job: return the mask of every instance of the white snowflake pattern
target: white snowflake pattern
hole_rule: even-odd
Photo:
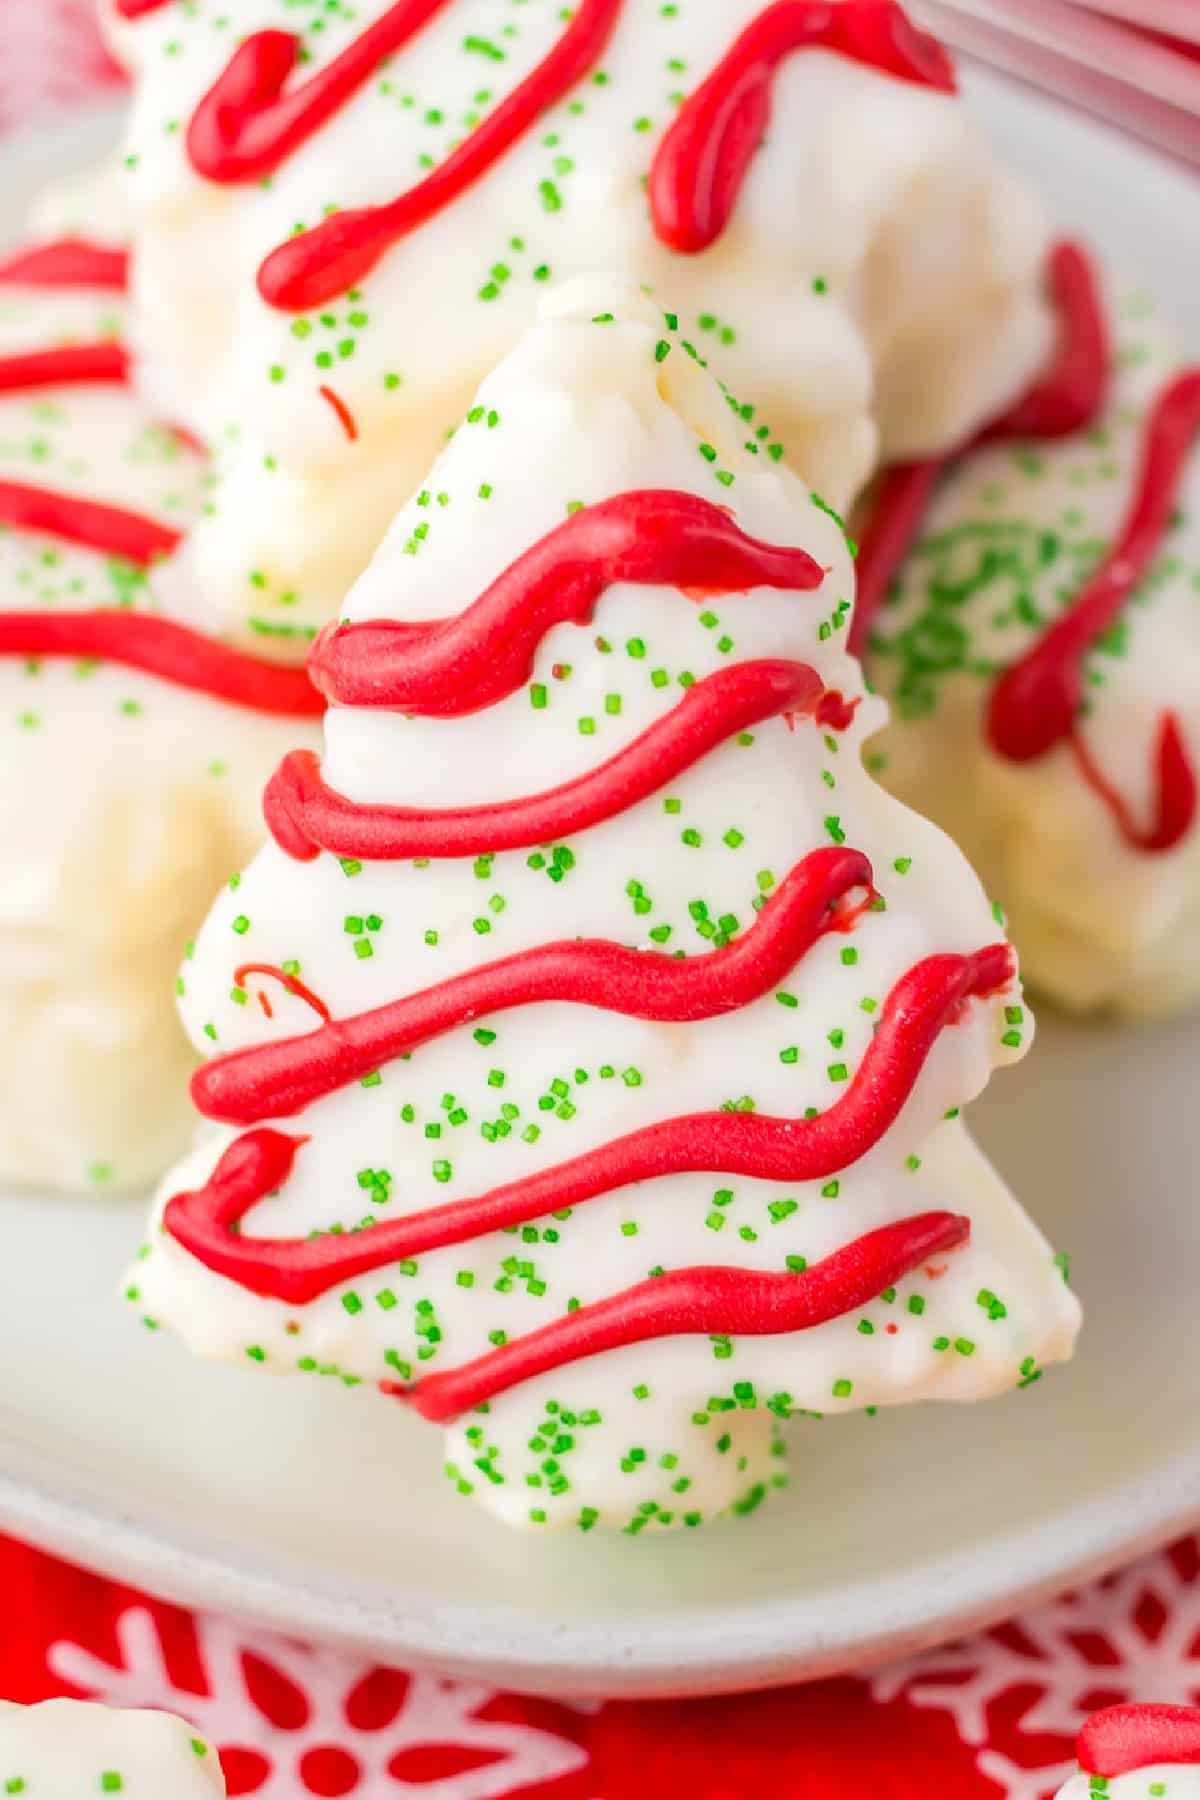
[[[346,1701],[371,1670],[341,1652],[300,1647],[272,1637],[242,1631],[226,1620],[197,1615],[194,1626],[208,1686],[207,1696],[180,1688],[172,1678],[157,1625],[149,1611],[133,1606],[116,1622],[120,1662],[114,1667],[71,1641],[52,1644],[46,1659],[54,1676],[90,1697],[122,1707],[156,1706],[178,1713],[215,1745],[258,1752],[270,1769],[251,1791],[255,1800],[296,1800],[310,1790],[303,1772],[306,1759],[336,1757],[339,1784],[319,1790],[352,1796],[354,1800],[499,1800],[534,1785],[564,1778],[585,1766],[586,1755],[577,1744],[532,1725],[476,1716],[492,1695],[484,1686],[412,1674],[397,1716],[382,1730],[356,1728],[347,1716]],[[292,1730],[273,1723],[256,1701],[246,1672],[246,1656],[258,1659],[305,1697],[308,1718]],[[481,1757],[481,1766],[409,1780],[388,1770],[400,1755],[430,1746]]]
[[[869,1682],[874,1699],[883,1704],[903,1695],[911,1705],[949,1713],[964,1743],[976,1749],[976,1768],[999,1787],[1006,1800],[1044,1800],[1076,1771],[1074,1756],[1030,1767],[1030,1739],[1048,1737],[1072,1742],[1102,1693],[1106,1700],[1195,1704],[1200,1695],[1200,1583],[1182,1572],[1172,1552],[1164,1552],[1080,1593],[1064,1596],[1021,1618],[1015,1635],[991,1632],[879,1672]],[[1000,1748],[993,1710],[998,1700],[1015,1689],[1038,1690],[1005,1730],[1006,1746]]]

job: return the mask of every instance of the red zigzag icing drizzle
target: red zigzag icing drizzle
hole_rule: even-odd
[[[240,1226],[253,1207],[288,1181],[305,1139],[265,1127],[246,1132],[227,1150],[204,1188],[169,1202],[163,1227],[205,1267],[263,1297],[303,1306],[361,1273],[584,1203],[632,1183],[698,1170],[794,1181],[823,1178],[856,1162],[883,1136],[905,1105],[939,1033],[958,1019],[969,1000],[1002,991],[1016,976],[1011,949],[999,943],[970,956],[930,956],[899,979],[882,1009],[876,1032],[845,1095],[822,1116],[801,1120],[715,1111],[661,1121],[488,1193],[351,1231],[298,1240],[252,1238]],[[242,1124],[295,1113],[394,1058],[472,1020],[526,1004],[566,1001],[654,1020],[701,1020],[746,1006],[776,985],[826,931],[852,929],[865,910],[847,900],[857,888],[872,896],[870,865],[857,850],[817,850],[794,869],[745,935],[724,949],[683,961],[602,941],[556,943],[487,965],[344,1021],[330,1018],[323,1001],[279,971],[254,964],[237,972],[278,979],[319,1014],[314,1032],[221,1057],[197,1074],[192,1092],[202,1113]],[[524,556],[457,619],[413,626],[356,625],[326,634],[318,661],[329,698],[448,716],[498,702],[527,678],[532,647],[564,618],[585,624],[603,590],[616,581],[689,582],[701,560],[707,580],[811,592],[821,575],[805,553],[750,540],[722,510],[683,494],[632,492],[579,513]],[[541,840],[552,811],[555,834],[625,809],[755,718],[831,706],[845,724],[851,711],[802,663],[750,662],[700,681],[667,716],[594,774],[534,800],[444,814],[355,805],[322,786],[316,763],[289,758],[268,797],[268,818],[292,855],[312,856],[319,845],[368,859],[423,853],[444,857]],[[645,1338],[685,1332],[802,1330],[859,1305],[933,1253],[965,1241],[969,1222],[938,1213],[901,1221],[855,1242],[803,1275],[762,1275],[725,1269],[682,1269],[578,1311],[450,1373],[398,1391],[429,1418],[448,1419],[547,1369]]]
[[[775,0],[739,38],[696,93],[686,101],[654,160],[649,189],[654,230],[666,246],[690,254],[707,248],[725,230],[769,120],[771,84],[782,61],[807,47],[831,50],[901,80],[949,93],[955,89],[952,65],[940,45],[913,25],[895,0]],[[390,204],[344,210],[275,249],[259,269],[259,291],[268,304],[285,311],[303,311],[325,304],[363,281],[391,248],[458,200],[598,65],[618,22],[624,0],[580,0],[558,42],[541,63],[427,176]],[[196,172],[219,184],[262,180],[309,140],[374,76],[383,60],[401,51],[450,0],[399,0],[342,51],[305,80],[289,87],[298,63],[300,40],[294,33],[270,29],[254,33],[241,45],[193,115],[186,140]],[[155,9],[156,0],[127,0],[129,19]]]
[[[1200,370],[1192,368],[1166,385],[1147,422],[1136,489],[1127,516],[1107,557],[1074,601],[996,683],[988,709],[988,737],[996,754],[1016,762],[1036,761],[1060,743],[1069,744],[1083,778],[1104,803],[1128,845],[1148,854],[1172,849],[1195,824],[1200,790],[1179,719],[1172,710],[1163,712],[1154,753],[1155,798],[1152,822],[1139,826],[1129,805],[1097,763],[1077,724],[1084,697],[1083,662],[1152,567],[1167,531],[1200,422]],[[1050,370],[1015,407],[981,434],[978,444],[1025,437],[1050,440],[1071,435],[1096,420],[1107,397],[1110,361],[1108,335],[1096,273],[1084,250],[1066,241],[1055,248],[1050,265],[1050,285],[1060,316],[1059,351]],[[942,477],[964,451],[945,457],[894,466],[883,478],[858,558],[858,595],[850,642],[855,653],[863,654],[871,625],[896,571],[913,544]]]
[[[319,717],[325,708],[304,670],[257,659],[168,618],[122,609],[104,608],[82,611],[0,611],[0,656],[100,658],[253,711],[292,717]],[[180,547],[181,533],[144,514],[41,486],[0,480],[0,525],[48,536],[149,569]],[[59,386],[127,384],[130,362],[124,346],[112,341],[59,347],[0,358],[0,393],[30,392]],[[115,265],[102,253],[71,239],[17,255],[0,268],[0,280],[55,287],[91,287],[106,268],[117,286]]]

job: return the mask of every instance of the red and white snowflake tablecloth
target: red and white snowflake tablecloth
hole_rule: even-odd
[[[308,1648],[206,1616],[194,1617],[0,1538],[0,1695],[30,1702],[57,1693],[177,1710],[220,1747],[231,1794],[290,1800],[312,1795],[387,1800],[835,1800],[1047,1800],[1074,1768],[1072,1745],[1081,1723],[1097,1707],[1128,1700],[1200,1703],[1200,1540],[1192,1539],[1078,1595],[1061,1598],[1009,1626],[872,1676],[721,1700],[580,1707],[497,1694],[477,1685],[371,1667],[341,1652]]]
[[[1190,1539],[1083,1593],[1063,1598],[1011,1625],[872,1676],[723,1700],[582,1708],[497,1694],[479,1686],[371,1667],[343,1653],[301,1646],[206,1616],[194,1617],[0,1538],[0,1697],[30,1701],[61,1693],[177,1710],[220,1747],[231,1794],[279,1800],[346,1795],[365,1800],[793,1800],[1045,1800],[1073,1770],[1074,1736],[1091,1710],[1123,1700],[1200,1703],[1200,1538]],[[120,79],[95,40],[86,0],[1,0],[0,133],[84,97]]]

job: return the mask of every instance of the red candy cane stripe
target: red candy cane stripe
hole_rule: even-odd
[[[728,228],[750,168],[770,125],[772,85],[781,63],[801,49],[827,49],[902,80],[952,94],[956,88],[953,65],[940,43],[914,26],[894,0],[776,0],[740,36],[706,81],[688,98],[660,145],[651,172],[649,192],[656,235],[671,249],[689,255],[707,250]]]
[[[1200,1765],[1200,1709],[1179,1706],[1130,1704],[1115,1706],[1095,1714],[1079,1733],[1077,1751],[1080,1764],[1086,1774],[1109,1779],[1159,1765]]]
[[[760,1273],[716,1266],[676,1270],[582,1308],[459,1368],[422,1378],[407,1388],[391,1382],[379,1383],[382,1391],[405,1400],[428,1421],[445,1424],[531,1379],[590,1356],[664,1337],[687,1335],[765,1336],[805,1331],[864,1307],[931,1257],[957,1248],[969,1240],[970,1220],[945,1212],[931,1212],[899,1221],[855,1240],[801,1273]]]
[[[969,956],[929,956],[899,979],[884,1004],[877,1028],[845,1095],[816,1119],[797,1119],[731,1112],[700,1113],[658,1122],[568,1161],[470,1199],[381,1222],[356,1233],[301,1239],[254,1239],[239,1229],[252,1207],[286,1183],[304,1139],[263,1128],[243,1135],[226,1151],[205,1188],[170,1200],[164,1216],[165,1230],[204,1266],[262,1297],[306,1305],[340,1284],[402,1258],[416,1256],[579,1205],[630,1184],[682,1173],[713,1172],[791,1182],[826,1179],[859,1161],[899,1117],[941,1032],[962,1018],[966,1002],[1002,992],[1016,976],[1011,947],[1001,942]]]
[[[204,1116],[238,1124],[296,1115],[317,1100],[462,1024],[513,1009],[553,1001],[595,1007],[648,1021],[693,1022],[745,1007],[779,984],[825,931],[846,929],[846,921],[835,908],[854,888],[871,889],[871,865],[858,850],[823,848],[810,854],[791,871],[744,935],[719,950],[682,961],[665,953],[627,948],[608,941],[576,939],[542,946],[483,966],[392,1003],[344,1020],[327,1019],[320,1030],[236,1052],[207,1064],[192,1077],[192,1098]]]
[[[0,263],[0,285],[26,285],[43,288],[85,289],[89,288],[123,293],[127,290],[129,258],[125,251],[79,239],[68,238],[20,250]]]
[[[643,490],[622,494],[576,513],[522,555],[464,612],[443,621],[412,623],[384,621],[329,626],[317,642],[309,664],[313,680],[332,703],[357,707],[383,707],[427,716],[458,717],[498,703],[529,681],[537,648],[550,629],[567,622],[581,626],[591,621],[600,598],[615,584],[664,585],[722,595],[763,587],[799,592],[819,589],[826,573],[806,551],[769,545],[742,532],[727,511],[697,496],[669,490]]]
[[[736,734],[779,715],[815,715],[830,696],[815,671],[806,664],[764,659],[716,672],[692,686],[678,705],[601,766],[578,778],[530,797],[468,807],[437,810],[357,804],[325,785],[317,756],[309,750],[290,753],[270,782],[263,799],[266,822],[278,845],[295,860],[312,861],[321,850],[366,860],[394,861],[423,856],[465,857],[551,842],[601,823],[646,799]],[[835,695],[830,717],[838,717],[841,697]]]

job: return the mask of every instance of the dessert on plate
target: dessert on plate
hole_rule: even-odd
[[[208,461],[193,440],[157,420],[129,385],[124,251],[112,239],[81,236],[75,200],[59,196],[39,235],[0,261],[0,827],[7,849],[0,917],[0,1178],[71,1188],[113,1189],[150,1182],[187,1141],[186,1077],[193,1060],[174,1017],[170,988],[179,955],[219,885],[262,839],[255,791],[282,750],[321,708],[301,669],[278,669],[193,632],[172,616],[157,588],[157,571],[202,513]]]
[[[1061,1791],[1059,1800],[1092,1800],[1099,1794],[1107,1800],[1196,1800],[1200,1793],[1200,1710],[1176,1705],[1118,1705],[1094,1715],[1080,1733],[1078,1744],[1080,1771]]]
[[[27,1800],[91,1800],[95,1795],[120,1794],[127,1800],[212,1800],[226,1791],[217,1753],[181,1719],[160,1711],[110,1709],[100,1705],[56,1698],[30,1707],[0,1701],[0,1792],[29,1796]]]
[[[1009,401],[1042,362],[1051,334],[1040,278],[1047,228],[1035,199],[996,165],[957,93],[948,57],[892,0],[796,0],[664,8],[655,0],[584,0],[571,12],[550,0],[413,0],[306,9],[281,0],[209,0],[184,7],[153,0],[104,0],[103,16],[135,83],[124,160],[133,241],[134,344],[140,386],[160,410],[206,438],[217,458],[213,503],[171,572],[178,607],[254,641],[303,647],[334,612],[484,377],[528,325],[547,286],[596,269],[620,270],[651,287],[734,393],[756,397],[745,435],[759,455],[787,457],[834,506],[849,502],[877,460],[945,450]]]
[[[276,1372],[371,1384],[448,1430],[447,1477],[511,1525],[662,1529],[753,1510],[784,1478],[782,1421],[930,1398],[968,1400],[1031,1384],[1072,1350],[1079,1314],[1062,1266],[966,1133],[960,1111],[1032,1037],[1013,953],[975,875],[947,837],[889,797],[863,769],[862,748],[883,717],[848,650],[854,564],[840,519],[787,468],[753,454],[719,384],[687,347],[683,325],[625,279],[585,278],[548,295],[540,321],[481,387],[457,432],[312,654],[311,675],[329,703],[324,754],[289,754],[266,790],[270,843],[215,905],[181,974],[181,1009],[194,1046],[210,1059],[192,1081],[197,1109],[215,1128],[166,1182],[126,1298],[201,1353]]]
[[[1101,275],[1081,249],[1063,244],[1051,264],[1063,314],[1056,374],[961,455],[897,466],[884,477],[864,523],[856,643],[892,717],[871,751],[881,780],[950,831],[1004,907],[1029,980],[1066,1007],[1146,1016],[1178,1009],[1200,997],[1200,608],[1200,368],[1189,365],[1143,292]]]

